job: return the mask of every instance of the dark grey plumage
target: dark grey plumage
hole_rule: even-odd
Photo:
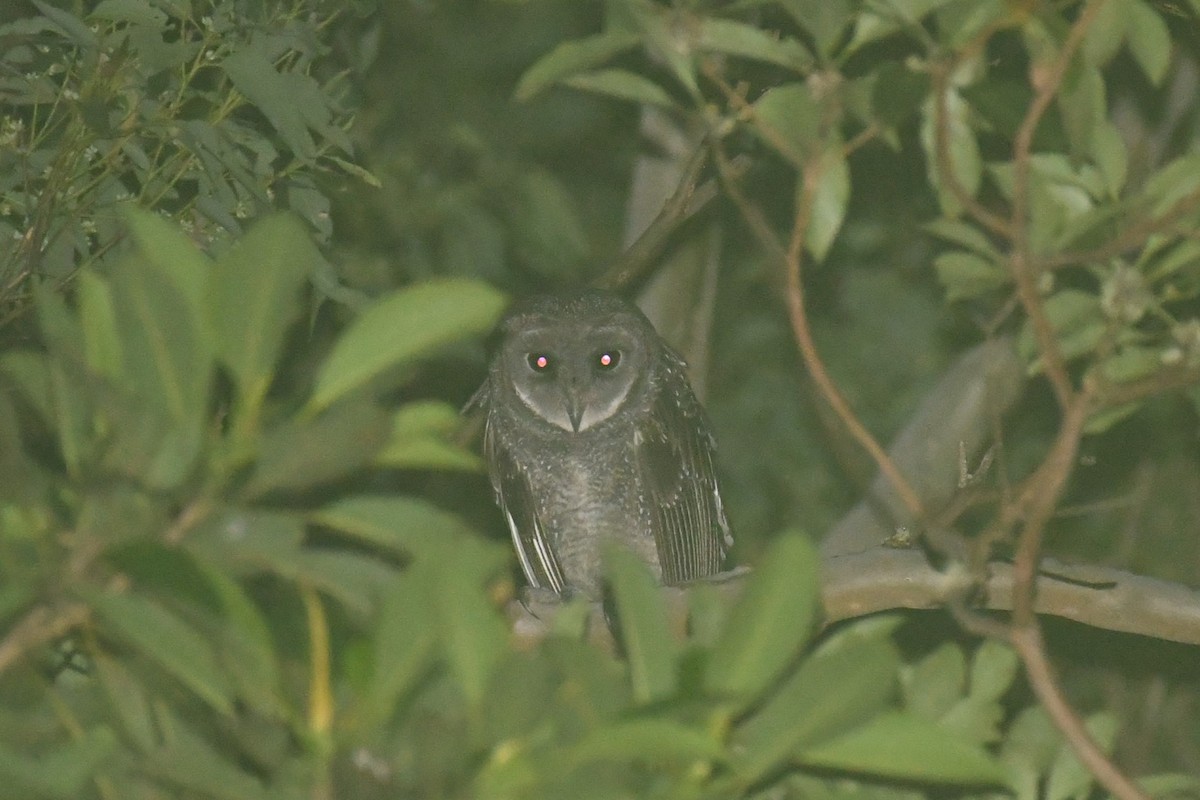
[[[674,584],[718,573],[731,540],[712,464],[714,445],[703,410],[687,381],[684,361],[666,345],[639,309],[614,295],[591,291],[577,294],[539,296],[518,304],[500,324],[501,341],[486,380],[468,406],[486,413],[484,451],[498,502],[506,517],[524,574],[532,587],[561,595],[579,592],[595,598],[601,591],[602,551],[604,540],[616,540],[644,560],[664,584]]]

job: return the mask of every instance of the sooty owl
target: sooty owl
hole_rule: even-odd
[[[719,573],[731,540],[713,468],[714,445],[703,410],[687,381],[684,362],[658,335],[647,318],[634,305],[607,293],[589,291],[571,295],[542,295],[518,304],[500,324],[501,343],[483,385],[467,406],[485,411],[484,450],[497,500],[507,520],[523,571],[532,589],[597,597],[602,589],[602,551],[605,540],[615,540],[638,555],[666,585]]]

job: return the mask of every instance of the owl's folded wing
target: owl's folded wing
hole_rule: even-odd
[[[564,593],[565,583],[558,559],[546,538],[544,530],[538,518],[528,477],[495,436],[489,419],[484,436],[484,454],[490,465],[490,472],[498,503],[507,521],[515,550],[528,583],[535,588],[551,590],[559,594]]]
[[[653,402],[650,423],[638,431],[638,462],[647,491],[663,583],[675,584],[721,572],[727,550],[732,542],[717,483],[713,460],[714,444],[703,410],[687,382],[682,360],[670,352],[669,368],[665,370],[663,384]]]

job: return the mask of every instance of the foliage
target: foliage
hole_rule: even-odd
[[[515,592],[509,548],[480,529],[498,526],[457,406],[480,374],[478,342],[500,314],[506,289],[581,279],[616,237],[622,186],[610,164],[631,161],[633,120],[608,102],[651,104],[706,128],[714,160],[740,153],[763,165],[731,181],[781,231],[800,220],[818,340],[858,407],[907,405],[983,320],[1015,334],[1031,375],[1102,382],[1109,393],[1090,419],[1092,452],[1129,451],[1121,432],[1148,433],[1191,475],[1195,457],[1179,455],[1179,425],[1195,425],[1187,404],[1160,402],[1196,385],[1196,141],[1170,131],[1159,160],[1141,157],[1108,111],[1115,99],[1167,85],[1194,36],[1196,7],[1107,0],[1089,23],[1040,124],[1022,134],[1022,121],[1091,4],[1019,4],[950,0],[608,3],[602,30],[587,4],[535,4],[523,11],[484,4],[393,4],[348,20],[317,4],[104,1],[67,10],[41,2],[0,30],[6,148],[0,154],[0,233],[19,243],[0,266],[8,311],[32,320],[7,330],[0,365],[0,772],[10,798],[655,797],[1091,797],[1096,782],[1019,679],[1018,657],[998,642],[968,643],[909,615],[885,615],[820,630],[818,557],[796,520],[818,531],[850,489],[830,475],[838,449],[800,407],[791,332],[768,286],[777,265],[734,236],[718,308],[712,401],[740,547],[758,565],[735,603],[710,586],[693,588],[681,633],[648,572],[625,552],[611,554],[608,614],[620,652],[589,644],[589,608],[570,603],[539,642],[518,640],[501,612]],[[1074,685],[1094,737],[1111,751],[1134,715],[1085,676]],[[1013,481],[1026,480],[1057,430],[1015,424],[1007,442]],[[1195,793],[1197,785],[1156,755],[1138,766],[1156,792]],[[1063,524],[1099,556],[1113,523]],[[347,298],[344,285],[378,292],[356,315],[312,296]],[[1032,306],[1012,302],[1023,290],[1013,253],[1038,266]],[[482,75],[505,85],[503,113],[475,96]],[[1195,694],[1195,677],[1152,674],[1161,690]],[[346,95],[321,64],[333,54],[351,64]],[[344,96],[363,101],[363,127],[346,134]],[[505,38],[496,19],[515,14],[535,36]],[[1158,544],[1176,554],[1164,573],[1196,560],[1188,544]],[[379,192],[335,191],[329,178],[369,184],[379,174]],[[867,421],[893,431],[904,412],[880,407]],[[1185,720],[1171,729],[1184,753],[1200,736]],[[861,267],[882,252],[922,263]],[[416,91],[426,80],[463,88],[454,93]],[[1058,419],[1034,398],[1027,420]],[[1089,666],[1110,655],[1083,642]],[[353,134],[367,168],[351,163]]]
[[[329,203],[318,183],[324,175],[372,177],[348,161],[354,147],[345,131],[349,118],[332,92],[332,81],[318,83],[318,65],[328,49],[320,35],[336,14],[314,2],[267,3],[252,13],[232,2],[152,3],[147,0],[99,2],[78,13],[36,0],[36,12],[0,25],[0,101],[6,109],[0,121],[0,239],[16,244],[0,257],[0,307],[10,313],[23,307],[35,281],[63,282],[84,266],[104,261],[120,237],[120,204],[131,201],[177,219],[194,239],[207,244],[242,233],[244,222],[281,207],[292,209],[307,221],[322,242],[331,238]]]

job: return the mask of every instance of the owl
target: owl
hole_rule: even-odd
[[[609,539],[627,548],[646,563],[663,584],[676,584],[721,572],[731,539],[714,470],[714,442],[703,410],[687,380],[684,362],[659,336],[649,321],[635,306],[614,295],[596,290],[573,294],[536,296],[518,304],[499,325],[500,342],[483,385],[466,407],[485,413],[484,452],[498,503],[506,519],[520,564],[530,587],[562,597],[578,594],[597,599],[602,591],[602,553]]]

